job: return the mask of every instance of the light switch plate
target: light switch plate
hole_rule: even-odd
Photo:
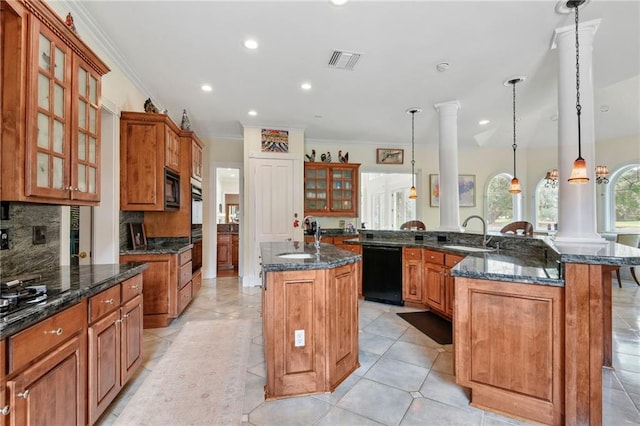
[[[8,229],[1,229],[0,232],[0,250],[8,250],[9,248],[9,236]]]
[[[294,335],[294,346],[297,347],[304,347],[305,345],[305,331],[303,330],[295,330]]]

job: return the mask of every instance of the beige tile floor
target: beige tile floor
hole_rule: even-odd
[[[111,425],[140,385],[154,368],[186,321],[222,318],[251,318],[254,325],[246,380],[243,425],[495,425],[528,424],[470,407],[468,391],[456,385],[453,370],[451,345],[442,346],[420,333],[398,316],[396,312],[410,309],[363,301],[360,305],[360,368],[336,389],[333,393],[284,399],[270,402],[264,402],[265,364],[263,354],[260,312],[261,301],[259,288],[243,288],[237,278],[221,278],[204,281],[202,289],[184,313],[167,328],[144,330],[144,366],[123,390],[99,421],[100,425]],[[622,290],[613,284],[614,370],[603,370],[603,425],[640,425],[640,288],[631,281],[624,281]]]

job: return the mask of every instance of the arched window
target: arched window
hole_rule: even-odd
[[[535,230],[549,230],[554,229],[558,221],[558,188],[556,184],[554,188],[546,182],[546,179],[542,179],[536,186],[535,199]]]
[[[517,206],[513,204],[515,197],[509,192],[512,176],[506,173],[502,173],[492,177],[487,186],[486,199],[486,222],[488,230],[499,230],[506,224],[518,219]]]
[[[640,231],[640,164],[634,164],[622,168],[617,172],[613,174],[610,182],[612,193],[612,207],[613,229],[616,231]]]

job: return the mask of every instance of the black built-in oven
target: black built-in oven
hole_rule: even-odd
[[[177,174],[165,168],[165,185],[164,204],[165,210],[180,210],[180,176]]]

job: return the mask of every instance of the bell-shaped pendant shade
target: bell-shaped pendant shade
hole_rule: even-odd
[[[574,162],[574,163],[570,178],[568,180],[569,183],[574,184],[580,184],[589,182],[589,179],[587,175],[586,162],[582,157],[578,157]]]
[[[417,191],[415,186],[412,186],[410,189],[409,199],[416,199],[418,198]]]
[[[511,182],[510,188],[509,191],[510,193],[515,194],[521,193],[521,187],[519,181],[516,177],[514,177]]]

